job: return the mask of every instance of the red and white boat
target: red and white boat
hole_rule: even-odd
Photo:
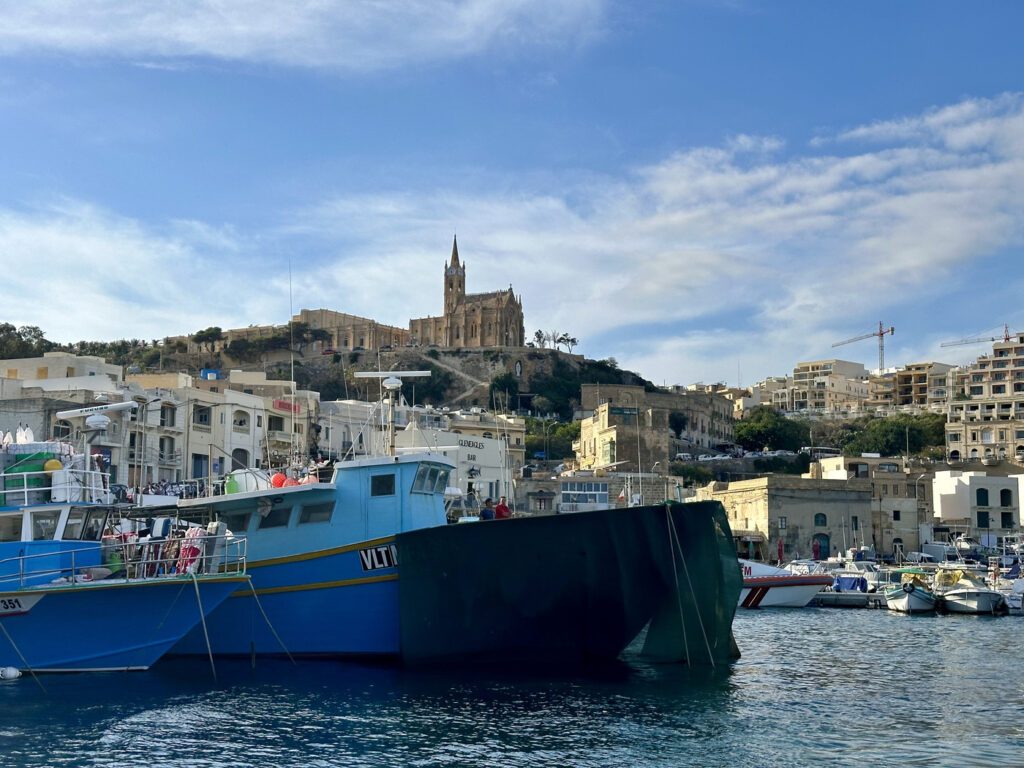
[[[833,577],[827,574],[798,574],[783,568],[774,567],[760,562],[739,559],[743,575],[743,586],[739,599],[739,606],[746,608],[771,607],[806,607],[819,592],[832,585]]]

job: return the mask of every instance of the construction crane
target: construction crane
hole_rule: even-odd
[[[862,340],[873,337],[878,337],[879,355],[879,375],[884,369],[884,335],[889,334],[894,335],[895,330],[894,327],[885,328],[880,320],[879,323],[879,330],[832,344],[832,347],[835,347]]]
[[[1008,342],[1012,340],[1008,329],[1008,325],[1004,323],[1004,333],[1002,337],[992,337],[970,338],[940,343],[940,347],[946,347],[978,343],[983,343],[993,341],[1001,341]]]

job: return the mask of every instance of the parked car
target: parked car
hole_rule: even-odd
[[[714,456],[713,456],[709,454],[703,454],[698,457],[698,461],[709,461],[714,459]]]
[[[680,461],[693,461],[693,455],[689,453],[677,453],[675,456],[675,460]]]

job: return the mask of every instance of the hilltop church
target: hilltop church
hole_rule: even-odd
[[[525,342],[524,322],[521,299],[516,297],[511,286],[506,290],[467,295],[465,291],[466,266],[460,263],[456,237],[453,242],[451,261],[444,266],[444,314],[439,317],[431,317],[409,320],[410,341],[424,345],[434,344],[445,347],[468,348],[503,346],[522,347]]]

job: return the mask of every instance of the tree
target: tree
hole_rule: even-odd
[[[10,359],[40,356],[44,353],[53,349],[56,345],[44,338],[42,330],[35,326],[24,326],[16,327],[9,323],[1,323],[0,328],[0,359]]]
[[[193,341],[200,345],[204,343],[208,345],[209,352],[212,354],[214,350],[214,346],[215,342],[220,341],[224,338],[221,327],[210,327],[193,334]]]
[[[553,411],[554,407],[550,400],[542,395],[537,395],[532,400],[532,409],[539,414],[548,414]]]
[[[673,433],[677,438],[681,438],[683,432],[686,428],[688,421],[686,414],[678,411],[672,411],[669,415],[669,426]]]
[[[673,476],[685,478],[684,486],[701,485],[705,485],[714,479],[713,473],[709,469],[689,462],[674,461],[669,464],[669,474]]]
[[[783,416],[770,406],[757,406],[743,419],[734,426],[734,436],[737,443],[747,450],[758,451],[764,449],[797,451],[801,447],[808,444],[809,432],[805,423],[789,419]]]
[[[539,329],[535,331],[534,338],[535,345],[541,348],[546,348],[547,336],[543,331]]]
[[[931,447],[944,446],[945,442],[944,424],[946,419],[943,415],[926,413],[912,416],[906,415],[884,418],[877,418],[870,421],[862,432],[843,446],[843,454],[847,456],[856,456],[866,452],[878,453],[883,456],[894,456],[906,453],[917,454]]]
[[[503,408],[507,408],[510,400],[518,395],[519,391],[519,383],[517,378],[511,373],[507,372],[498,375],[493,378],[490,384],[490,397],[491,407],[496,410]]]

